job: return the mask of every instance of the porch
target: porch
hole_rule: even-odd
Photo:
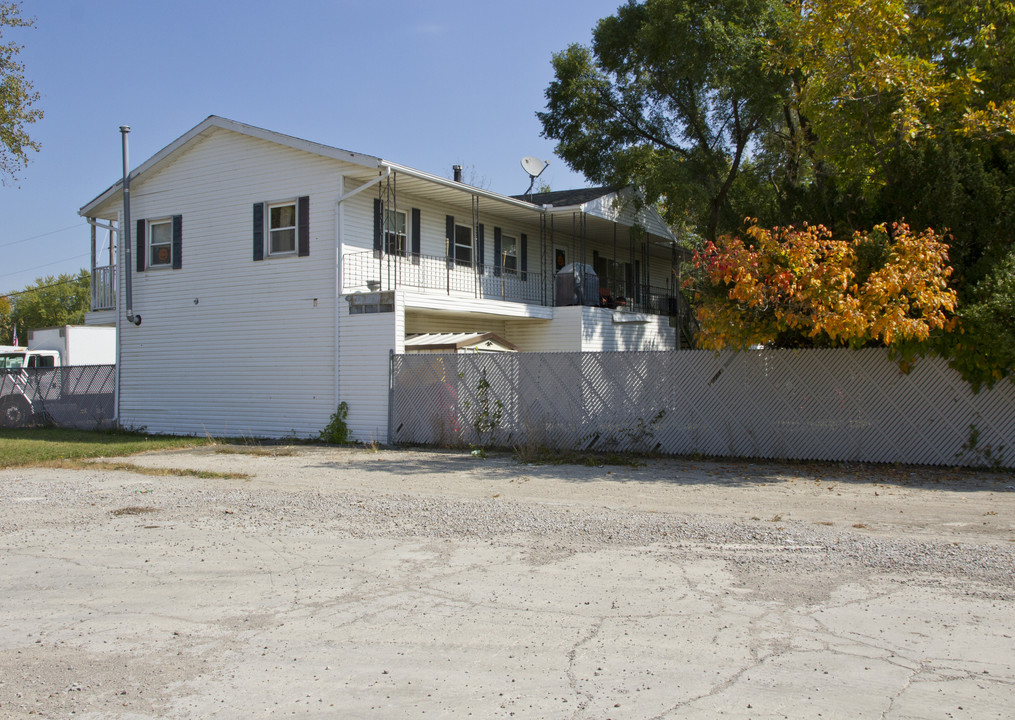
[[[91,311],[97,311],[110,310],[115,309],[115,266],[111,265],[93,266],[91,277]]]
[[[416,292],[465,299],[469,298],[531,304],[547,307],[555,307],[554,273],[542,271],[525,271],[478,263],[463,263],[447,257],[410,253],[405,255],[364,251],[344,254],[342,260],[343,287],[348,291],[377,291],[412,290]],[[609,272],[599,278],[600,298],[596,304],[618,310],[663,316],[677,315],[680,301],[675,281],[670,287],[653,286]]]

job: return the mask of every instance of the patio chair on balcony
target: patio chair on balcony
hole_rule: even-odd
[[[615,309],[620,306],[626,306],[626,299],[622,297],[620,298],[615,298],[612,293],[609,287],[601,286],[599,290],[600,298],[600,306],[611,309]]]

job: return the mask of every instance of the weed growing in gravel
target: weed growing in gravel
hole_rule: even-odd
[[[155,512],[156,508],[149,506],[130,506],[110,511],[110,514],[115,516],[138,515]]]
[[[318,440],[331,444],[345,444],[349,442],[351,438],[347,423],[347,419],[349,408],[347,402],[343,401],[338,404],[336,411],[332,414],[328,424],[320,432],[318,436]]]
[[[588,467],[613,466],[625,466],[636,468],[645,465],[645,461],[649,456],[626,452],[597,453],[550,449],[544,446],[526,445],[516,445],[513,449],[513,454],[517,462],[525,464],[574,465],[583,465]]]
[[[213,451],[216,454],[224,454],[228,455],[237,454],[241,454],[258,456],[281,457],[286,457],[294,455],[296,451],[292,445],[276,446],[246,445],[239,446],[238,445],[217,445]]]

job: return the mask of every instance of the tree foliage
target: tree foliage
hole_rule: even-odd
[[[743,346],[761,338],[780,346],[886,343],[908,354],[933,349],[945,355],[975,385],[1015,376],[1015,328],[1012,324],[1012,247],[1015,236],[1015,4],[1008,0],[741,0],[719,3],[690,0],[631,0],[598,24],[590,47],[574,46],[554,57],[555,78],[546,91],[547,107],[540,115],[545,136],[558,140],[558,154],[593,181],[639,185],[649,199],[662,198],[671,223],[690,227],[689,237],[705,241],[693,289],[705,314],[724,330],[703,343]],[[899,304],[873,302],[857,281],[858,292],[837,297],[821,294],[850,274],[866,281],[883,277],[898,261],[921,253],[904,243],[921,237],[933,257],[944,242],[953,273],[935,276],[933,297],[945,302],[936,283],[944,276],[954,300],[938,306],[951,320],[925,323],[929,333],[905,331],[905,321],[936,318],[933,309],[913,317],[913,287],[897,283]],[[759,275],[751,287],[706,275],[715,262],[789,262],[794,254],[816,264],[808,280],[795,273],[792,297]],[[850,321],[848,308],[870,301],[863,313],[906,311],[881,328]],[[903,220],[916,231],[897,236],[890,223]],[[751,290],[772,304],[751,305]],[[733,328],[738,323],[759,323],[758,328]],[[731,305],[720,313],[718,295]],[[745,231],[743,217],[757,218]],[[901,248],[878,254],[904,239]]]
[[[701,271],[687,282],[698,305],[699,345],[710,350],[775,343],[786,336],[802,337],[822,346],[846,345],[857,348],[874,342],[889,345],[897,341],[927,341],[932,331],[947,327],[956,305],[955,292],[948,287],[947,245],[931,230],[914,235],[906,225],[879,226],[869,233],[857,233],[849,240],[837,239],[824,226],[777,227],[770,230],[751,223],[745,231],[746,240],[738,236],[723,236],[718,243],[707,242],[694,256],[694,265]]]
[[[28,164],[28,151],[38,151],[39,145],[29,137],[27,127],[43,117],[43,111],[32,106],[39,100],[39,95],[24,75],[25,68],[18,58],[23,47],[12,40],[3,41],[5,29],[31,27],[35,20],[22,17],[20,3],[0,2],[0,182],[15,178],[18,171]]]
[[[952,0],[797,0],[795,15],[787,16],[774,45],[779,62],[795,80],[792,102],[805,128],[809,150],[869,196],[894,179],[891,159],[919,139],[935,140],[958,135],[984,140],[1010,135],[1015,129],[1012,22],[1015,18],[1015,5],[997,0],[973,0],[959,3]]]
[[[573,45],[552,58],[556,78],[546,90],[547,110],[538,114],[545,136],[557,141],[556,153],[595,183],[638,186],[649,203],[661,199],[673,222],[689,219],[703,236],[713,240],[727,204],[730,190],[760,130],[776,112],[786,83],[783,71],[768,62],[769,41],[783,7],[779,0],[729,0],[719,3],[702,0],[632,0],[596,25],[591,46]]]
[[[77,275],[65,274],[40,278],[23,290],[0,299],[0,344],[10,344],[15,324],[21,344],[26,344],[29,330],[57,326],[83,324],[86,311],[90,310],[91,296],[90,272],[83,269]],[[10,310],[4,314],[5,299]]]

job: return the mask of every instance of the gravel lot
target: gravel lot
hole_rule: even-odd
[[[1010,718],[1015,699],[1015,479],[1012,475],[891,467],[652,461],[640,467],[522,466],[506,456],[474,458],[469,453],[302,448],[277,457],[222,452],[221,447],[132,457],[139,466],[244,472],[250,479],[212,480],[122,472],[31,469],[0,471],[3,602],[0,606],[0,717],[104,718],[403,717],[632,718]]]

